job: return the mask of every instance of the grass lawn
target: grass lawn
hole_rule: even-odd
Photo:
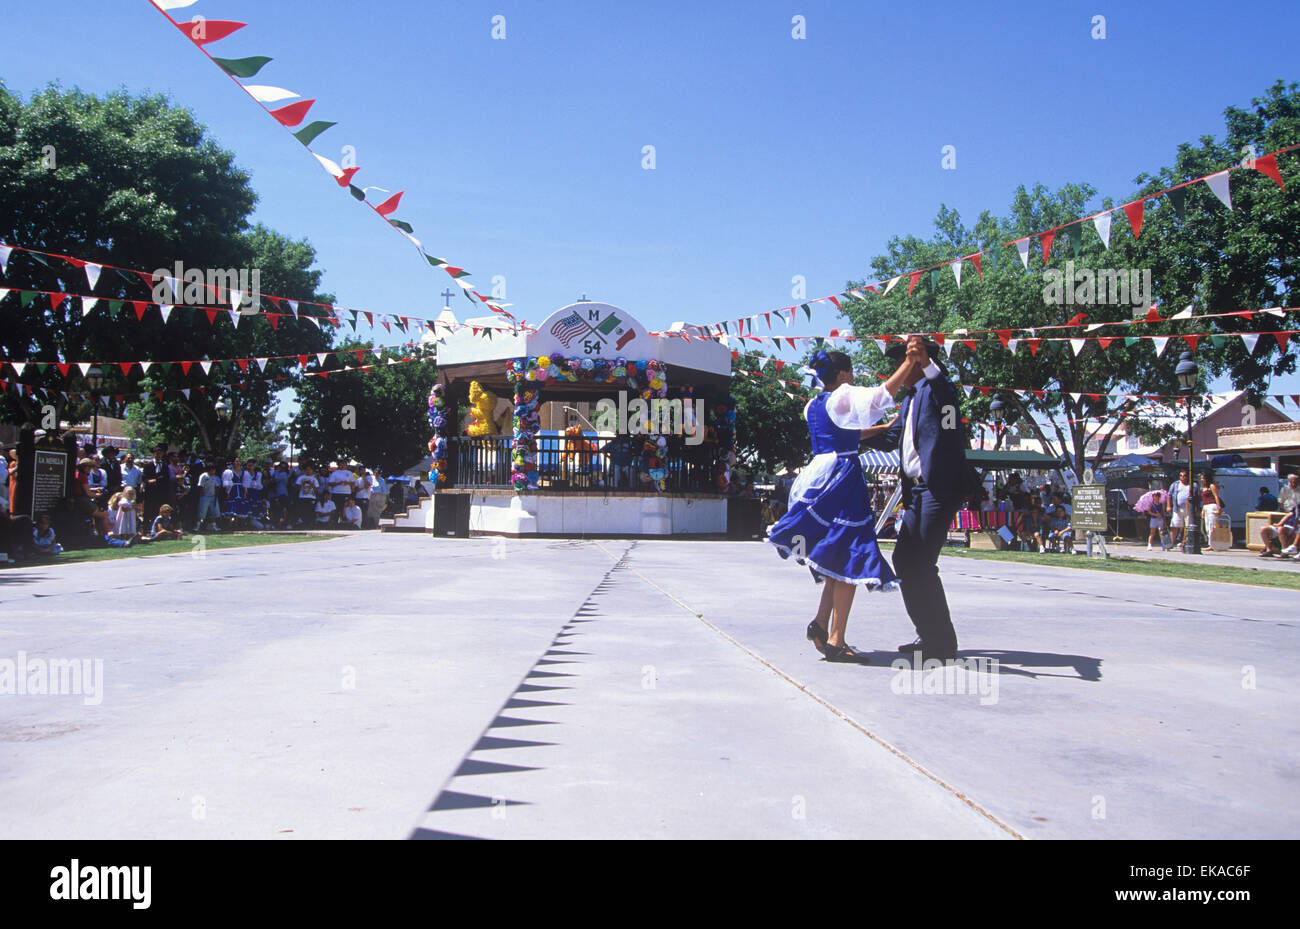
[[[1231,583],[1273,588],[1300,590],[1300,566],[1295,572],[1232,567],[1201,563],[1187,563],[1137,559],[1114,555],[1106,559],[1091,559],[1083,555],[1048,554],[1024,552],[971,550],[953,547],[944,547],[942,555],[971,559],[1004,561],[1100,572],[1130,574],[1164,578],[1180,578]]]
[[[26,567],[75,563],[194,552],[197,536],[187,536],[179,540],[138,544],[129,549],[115,548],[99,548],[65,552],[52,558],[39,561],[28,561],[6,567]],[[327,540],[338,536],[318,534],[264,533],[231,533],[227,534],[207,534],[202,536],[205,549],[211,550]]]

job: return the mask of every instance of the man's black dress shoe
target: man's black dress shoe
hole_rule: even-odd
[[[934,659],[946,661],[955,659],[957,655],[955,650],[946,652],[927,648],[920,638],[899,647],[899,652],[923,660]]]

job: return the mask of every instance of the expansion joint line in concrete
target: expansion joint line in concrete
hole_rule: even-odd
[[[1014,838],[1021,839],[1026,838],[1016,830],[902,751],[871,731],[835,706],[707,620],[704,615],[659,585],[626,562],[628,551],[616,556],[597,541],[595,544],[620,565],[672,601],[723,639],[743,652],[896,757]]]

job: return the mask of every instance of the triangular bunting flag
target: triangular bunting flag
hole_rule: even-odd
[[[1043,259],[1045,264],[1049,262],[1052,245],[1056,234],[1055,230],[1043,233],[1039,236],[1042,249]]]
[[[963,259],[959,259],[949,263],[949,265],[954,274],[957,285],[959,289],[961,285],[961,278]]]
[[[82,307],[83,317],[89,315],[99,301],[99,298],[93,297],[82,297]]]
[[[1028,259],[1030,242],[1028,238],[1015,241],[1019,256],[1025,269],[1028,270]]]
[[[1246,348],[1248,354],[1253,354],[1259,338],[1259,333],[1241,333],[1240,336]]]
[[[1229,171],[1225,170],[1209,176],[1204,179],[1206,184],[1214,193],[1219,200],[1230,210],[1232,209],[1229,184]]]
[[[1142,229],[1144,214],[1144,199],[1139,199],[1124,205],[1122,208],[1129,222],[1132,231],[1135,238],[1139,237]]]
[[[1183,218],[1185,209],[1186,186],[1179,186],[1168,191],[1168,196],[1174,207],[1176,215],[1181,219]]]
[[[1253,160],[1248,166],[1259,171],[1272,179],[1281,189],[1285,190],[1285,184],[1277,167],[1276,156],[1272,154],[1269,154]]]
[[[1093,217],[1094,226],[1103,243],[1104,247],[1108,249],[1112,220],[1111,212],[1106,212],[1100,213]]]
[[[1156,351],[1157,358],[1158,357],[1162,356],[1170,337],[1153,337],[1151,340]]]

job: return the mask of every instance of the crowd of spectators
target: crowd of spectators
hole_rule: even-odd
[[[141,465],[130,452],[120,455],[112,445],[99,449],[87,443],[76,463],[71,492],[50,511],[37,514],[36,520],[8,514],[17,479],[17,457],[0,456],[0,563],[12,563],[16,554],[39,558],[56,556],[66,549],[94,547],[128,548],[157,541],[183,539],[187,534],[269,530],[326,529],[357,530],[376,528],[387,503],[389,490],[386,480],[355,461],[332,461],[318,469],[311,461],[300,462],[210,459],[206,461],[186,458],[160,444]]]

